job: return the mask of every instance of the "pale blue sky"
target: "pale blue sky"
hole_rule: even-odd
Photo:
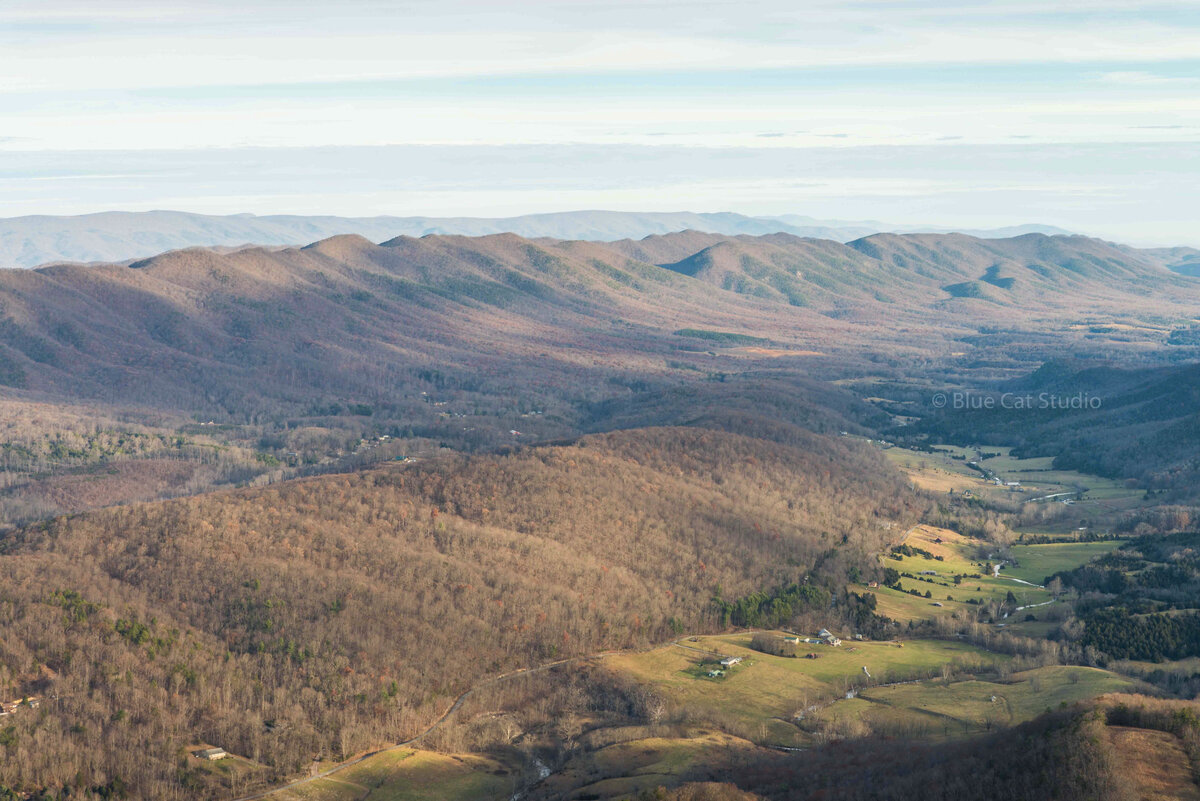
[[[125,0],[8,0],[0,5],[0,216],[173,208],[206,212],[502,215],[582,208],[789,213],[966,227],[1042,222],[1138,243],[1200,243],[1194,218],[1200,195],[1200,0],[1167,3],[1097,2],[843,2],[435,2],[223,0],[148,3]]]

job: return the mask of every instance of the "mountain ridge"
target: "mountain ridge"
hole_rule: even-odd
[[[1006,326],[1018,310],[1041,309],[1050,316],[1072,312],[1083,301],[1111,315],[1127,314],[1135,301],[1195,317],[1194,280],[1169,272],[1157,261],[1094,239],[1033,234],[1009,240],[984,240],[958,235],[876,235],[847,244],[778,234],[761,237],[729,237],[687,232],[660,236],[647,243],[532,240],[515,235],[397,237],[378,245],[358,235],[341,235],[297,248],[248,248],[224,253],[202,248],[173,251],[125,265],[51,265],[32,270],[0,270],[0,383],[12,390],[95,399],[175,398],[168,405],[213,411],[253,408],[266,396],[387,396],[415,370],[459,371],[469,385],[504,378],[487,360],[515,359],[552,381],[554,375],[605,368],[655,373],[689,353],[688,370],[704,372],[726,356],[708,354],[680,332],[750,337],[771,347],[735,352],[738,360],[788,356],[809,359],[837,353],[851,366],[863,349],[851,344],[867,330],[874,346],[926,349],[925,328],[949,323],[966,336],[983,325]],[[880,327],[884,317],[904,328]]]
[[[250,244],[270,246],[298,245],[342,234],[358,234],[379,242],[401,235],[454,234],[476,236],[509,232],[529,238],[580,239],[604,241],[643,237],[691,229],[729,235],[782,233],[846,241],[882,230],[904,231],[944,229],[820,220],[804,217],[749,216],[730,212],[629,212],[589,210],[502,217],[437,217],[415,216],[340,217],[325,215],[210,215],[165,210],[142,212],[105,212],[73,216],[34,215],[0,219],[0,266],[32,267],[55,262],[113,262],[145,258],[161,252],[195,246],[240,248]],[[986,237],[1033,230],[1052,233],[1067,233],[1050,226],[1031,225],[969,232]]]

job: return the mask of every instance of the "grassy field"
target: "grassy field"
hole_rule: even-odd
[[[694,767],[709,769],[737,763],[738,755],[758,751],[749,741],[720,732],[700,731],[686,738],[645,737],[610,745],[571,761],[565,768],[548,778],[541,790],[547,797],[608,798],[635,794],[658,786],[675,784],[686,779],[687,773]]]
[[[946,454],[934,453],[930,454],[898,447],[891,447],[884,451],[885,456],[907,474],[914,484],[926,490],[945,493],[952,490],[957,493],[969,490],[977,494],[992,491],[979,473],[966,466],[965,462],[951,459]]]
[[[1004,577],[1009,571],[1002,571],[1000,577],[993,577],[986,572],[987,559],[977,557],[975,552],[986,547],[985,543],[971,540],[948,530],[921,525],[908,534],[904,544],[929,552],[934,558],[918,555],[898,557],[893,555],[883,557],[883,565],[914,577],[903,577],[900,582],[902,592],[887,587],[855,589],[876,593],[879,613],[903,622],[949,615],[960,610],[977,608],[971,601],[1005,600],[1010,591],[1021,606],[1031,606],[1049,600],[1050,596],[1045,590],[1012,581]],[[913,596],[908,590],[916,590],[922,597]],[[922,596],[929,591],[931,598]],[[955,583],[955,576],[962,577]]]
[[[333,775],[294,788],[277,791],[268,797],[273,801],[455,801],[473,799],[509,799],[515,789],[510,767],[496,760],[477,755],[448,755],[418,750],[400,749],[379,754]]]
[[[1049,495],[1086,489],[1082,512],[1093,506],[1105,508],[1114,503],[1122,506],[1134,503],[1141,497],[1141,493],[1116,480],[1072,471],[1053,469],[1051,457],[1020,459],[1012,456],[1009,448],[988,446],[981,451],[949,445],[935,445],[933,452],[916,451],[898,447],[887,448],[884,452],[887,458],[907,473],[914,484],[931,491],[961,493],[965,491],[988,499],[1020,502]],[[982,473],[969,465],[972,461],[1004,482],[1021,482],[1020,490],[997,485],[986,479]],[[984,453],[997,455],[981,459]]]
[[[1016,564],[1004,566],[1003,572],[1012,576],[1040,584],[1049,576],[1057,572],[1072,569],[1088,562],[1119,547],[1123,541],[1104,541],[1100,542],[1069,542],[1032,545],[1013,545],[1010,550]]]
[[[895,681],[937,674],[943,664],[956,664],[960,670],[976,671],[1008,659],[963,643],[937,640],[913,640],[900,643],[844,641],[843,646],[807,645],[818,659],[774,657],[749,649],[751,634],[695,638],[686,648],[674,645],[636,654],[615,655],[604,659],[608,668],[652,686],[698,718],[715,720],[725,728],[760,743],[798,745],[807,742],[807,736],[790,722],[795,713],[822,700],[838,697],[865,680],[864,665],[876,681]],[[724,679],[714,681],[697,674],[721,656],[742,656],[746,661],[730,670]]]
[[[852,700],[837,701],[819,713],[819,717],[834,720],[852,718],[864,722],[877,732],[898,735],[945,737],[973,733],[1029,720],[1048,709],[1112,692],[1128,691],[1134,685],[1130,680],[1107,671],[1087,667],[1051,666],[1015,674],[1007,681],[970,680],[945,682],[938,680],[894,686],[864,689]]]
[[[231,754],[222,759],[213,761],[198,759],[193,755],[195,751],[211,747],[211,743],[193,743],[178,751],[181,762],[187,766],[187,770],[204,782],[227,788],[242,787],[259,778],[268,771],[266,767],[242,756]]]

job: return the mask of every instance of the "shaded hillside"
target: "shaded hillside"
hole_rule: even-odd
[[[1055,466],[1112,477],[1135,479],[1150,488],[1194,486],[1200,466],[1200,364],[1166,368],[1135,369],[1056,362],[1048,364],[1026,378],[1010,382],[986,395],[995,403],[991,409],[949,409],[931,415],[913,429],[894,432],[908,439],[928,435],[936,440],[1015,445],[1017,453],[1030,456],[1055,456]]]
[[[1177,273],[1193,277],[1200,277],[1200,250],[1190,247],[1176,247],[1174,248],[1149,248],[1136,251],[1142,256],[1154,259],[1165,268]]]
[[[558,786],[535,785],[529,796],[536,799],[687,799],[723,801],[976,801],[1200,801],[1200,706],[1195,702],[1161,700],[1139,695],[1111,694],[1087,702],[1048,709],[1034,720],[982,736],[933,741],[851,736],[790,753],[754,748],[743,741],[726,743],[720,750],[689,762],[681,745],[689,740],[648,739],[627,743],[623,766],[598,754],[592,771],[564,769],[564,776],[584,776],[593,783],[568,795]],[[660,787],[630,794],[630,786],[642,786],[668,763],[655,749],[667,750],[674,743],[678,754],[664,783],[688,781],[675,789]]]
[[[671,425],[685,425],[740,433],[782,443],[807,445],[812,433],[835,434],[848,429],[861,434],[889,423],[887,415],[835,385],[779,371],[748,372],[733,379],[649,388],[630,396],[596,403],[591,408],[590,430],[606,430]]]
[[[259,780],[296,772],[317,755],[339,756],[415,734],[445,710],[452,698],[482,677],[564,656],[637,645],[715,626],[714,594],[732,600],[808,578],[812,587],[839,593],[850,565],[863,565],[917,516],[923,503],[874,451],[809,434],[791,446],[703,429],[652,429],[586,437],[574,445],[521,450],[506,456],[458,457],[167,502],[129,506],[51,521],[0,540],[0,614],[6,634],[0,646],[0,689],[6,697],[38,694],[47,699],[36,715],[14,715],[0,783],[26,790],[75,783],[101,788],[119,781],[133,798],[192,798],[217,792],[200,773],[176,767],[179,750],[193,742],[213,742],[260,765]]]
[[[876,234],[844,244],[826,240],[809,240],[783,234],[756,237],[714,238],[687,232],[643,242],[614,242],[607,247],[641,259],[655,259],[655,263],[735,293],[823,309],[866,309],[883,304],[912,304],[955,310],[954,299],[981,300],[1000,306],[1031,304],[1043,310],[1060,309],[1088,298],[1113,300],[1119,293],[1138,298],[1163,286],[1196,289],[1166,270],[1160,256],[1083,237],[1030,234],[1003,240],[985,240],[958,234]]]
[[[454,237],[400,238],[378,246],[356,237],[331,238],[305,248],[274,251],[251,249],[223,255],[201,250],[174,252],[126,267],[57,266],[34,271],[0,271],[0,384],[49,394],[243,416],[281,410],[294,414],[313,404],[333,400],[397,405],[397,416],[420,417],[421,391],[454,390],[475,397],[502,395],[528,405],[579,391],[586,375],[602,394],[605,372],[660,373],[679,340],[671,332],[696,323],[733,330],[779,331],[788,340],[820,345],[837,324],[816,316],[784,318],[778,309],[748,304],[734,295],[714,297],[699,284],[644,263],[577,250],[571,252],[507,235],[474,239]]]
[[[684,233],[648,243],[531,242],[516,236],[397,238],[377,246],[357,236],[335,237],[301,249],[173,252],[127,266],[53,266],[34,271],[0,271],[0,385],[51,395],[237,416],[298,412],[333,401],[392,405],[391,416],[422,419],[420,391],[451,388],[496,413],[493,396],[524,397],[529,404],[599,400],[613,374],[652,376],[676,371],[727,372],[751,360],[799,352],[826,354],[861,363],[906,352],[919,359],[937,355],[952,344],[947,339],[1026,317],[1025,329],[1066,328],[1062,320],[1085,302],[1095,313],[1128,314],[1153,306],[1161,316],[1195,317],[1200,301],[1195,283],[1091,239],[1035,235],[989,242],[958,235],[876,236],[847,245],[780,235],[712,241],[710,236]],[[739,352],[736,362],[688,350],[674,332],[687,329],[749,334],[772,342],[772,353]],[[662,269],[621,251],[675,255],[699,248]],[[1080,345],[1086,338],[1055,333],[1062,349]]]
[[[973,799],[1005,801],[1138,801],[1149,798],[1196,799],[1200,794],[1194,775],[1200,760],[1200,717],[1195,703],[1160,701],[1139,696],[1108,696],[1096,702],[1047,713],[1036,720],[987,737],[955,743],[918,745],[896,742],[846,741],[794,757],[787,766],[772,765],[764,770],[749,770],[734,782],[769,799],[781,801],[834,798],[850,801],[969,801]]]

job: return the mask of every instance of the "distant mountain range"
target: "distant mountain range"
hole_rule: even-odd
[[[197,246],[216,247],[299,245],[342,234],[356,234],[377,242],[403,235],[451,234],[476,236],[510,232],[528,238],[605,241],[631,239],[686,230],[729,235],[760,235],[778,233],[846,242],[880,232],[911,233],[950,233],[952,229],[897,226],[875,221],[821,220],[806,216],[756,217],[730,213],[575,211],[500,218],[449,217],[388,217],[352,218],[331,216],[255,215],[245,214],[216,216],[174,211],[126,212],[117,211],[77,216],[30,216],[0,219],[0,267],[31,267],[54,262],[115,262],[143,258],[171,250]],[[1048,225],[1026,225],[995,229],[957,231],[981,238],[1005,238],[1029,233],[1064,234],[1069,232]]]
[[[398,384],[397,364],[449,373],[453,364],[473,378],[505,359],[540,354],[537,368],[557,377],[569,364],[610,362],[610,353],[637,353],[636,360],[677,361],[695,349],[673,331],[696,329],[739,332],[781,343],[783,350],[833,351],[869,333],[876,351],[887,338],[924,348],[924,330],[934,322],[966,333],[985,325],[1007,329],[1032,312],[1076,322],[1080,307],[1097,316],[1150,308],[1162,317],[1196,318],[1194,281],[1163,269],[1177,255],[1141,252],[1080,236],[1027,235],[1006,239],[981,239],[959,234],[878,234],[846,244],[785,234],[725,236],[692,231],[610,242],[532,240],[515,235],[397,237],[378,245],[358,235],[333,236],[302,248],[185,249],[119,265],[53,265],[34,270],[0,270],[0,385],[72,397],[137,403],[151,397],[179,409],[261,409],[265,395],[294,404],[385,394]],[[1077,336],[1059,330],[1053,347],[1084,347]],[[1167,331],[1147,333],[1161,341]]]

